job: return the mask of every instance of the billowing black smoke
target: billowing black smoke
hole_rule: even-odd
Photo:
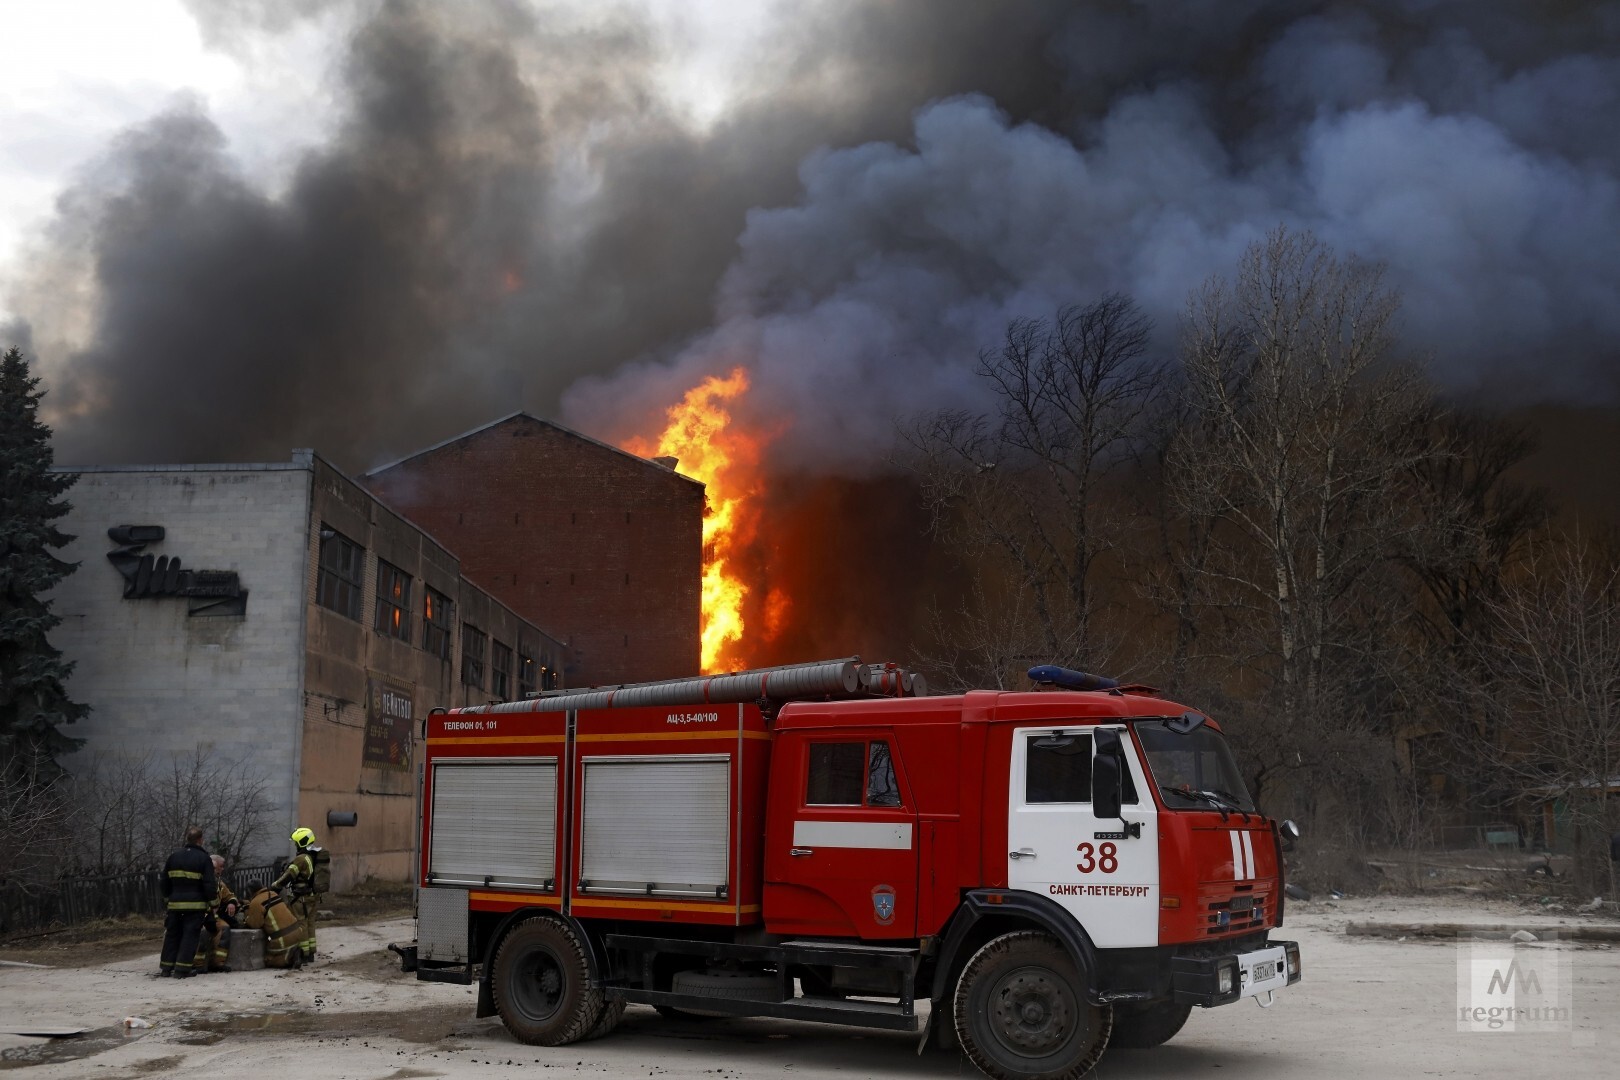
[[[1069,79],[1061,121],[1023,124],[984,94],[923,105],[910,137],[812,154],[800,168],[802,191],[792,205],[752,212],[719,292],[716,326],[671,358],[580,383],[564,401],[570,414],[599,429],[638,424],[700,375],[744,363],[756,372],[750,404],[760,418],[797,417],[774,451],[784,467],[863,474],[877,465],[897,413],[983,402],[971,361],[1016,316],[1046,316],[1062,304],[1120,290],[1154,314],[1167,349],[1189,292],[1210,274],[1230,272],[1242,250],[1279,222],[1312,230],[1341,252],[1384,261],[1404,299],[1404,344],[1457,390],[1507,384],[1515,394],[1577,399],[1620,392],[1620,264],[1606,255],[1620,239],[1620,145],[1606,131],[1620,97],[1620,7],[1568,6],[1555,20],[1509,18],[1480,4],[1405,3],[1300,15],[1300,5],[1218,3],[1183,5],[1088,5],[1050,43]]]
[[[1506,5],[1420,0],[1351,5],[1224,0],[977,5],[845,1],[785,15],[758,58],[758,90],[708,131],[693,131],[659,99],[654,73],[673,47],[638,20],[507,1],[445,5],[400,1],[359,8],[338,89],[347,105],[335,138],[302,160],[281,192],[244,173],[202,108],[183,104],[126,135],[61,202],[52,255],[30,270],[12,306],[31,321],[65,462],[280,458],[291,445],[313,445],[358,468],[523,406],[612,438],[656,427],[658,412],[700,375],[744,362],[756,371],[750,409],[795,420],[775,451],[794,470],[861,472],[883,456],[895,415],[970,399],[972,360],[1010,318],[1120,289],[1154,313],[1168,347],[1187,291],[1278,221],[1313,229],[1342,251],[1385,260],[1405,297],[1406,342],[1460,388],[1519,372],[1558,396],[1611,393],[1620,343],[1620,151],[1611,130],[1620,96],[1620,10],[1613,4]],[[222,48],[319,5],[199,4]]]
[[[797,161],[815,145],[904,135],[914,103],[966,87],[984,87],[1020,108],[1036,108],[1058,92],[1052,69],[1026,63],[1052,31],[1054,4],[1005,21],[986,12],[925,19],[892,5],[856,18],[829,5],[786,21],[758,63],[761,91],[708,131],[694,133],[655,93],[654,74],[671,49],[636,19],[531,7],[515,0],[453,6],[402,1],[381,4],[357,23],[340,75],[346,115],[334,139],[299,163],[285,192],[274,192],[239,169],[220,131],[198,105],[184,103],[121,137],[92,172],[62,197],[50,258],[31,268],[12,304],[29,322],[52,393],[62,461],[91,462],[281,458],[292,445],[313,445],[357,469],[523,406],[550,415],[564,389],[583,373],[607,372],[708,326],[713,294],[751,205],[791,199]],[[243,1],[195,6],[212,43],[234,50],[244,34],[275,32],[305,9]]]

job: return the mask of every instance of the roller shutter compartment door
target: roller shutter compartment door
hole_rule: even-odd
[[[581,876],[587,891],[630,891],[655,894],[721,896],[729,883],[730,757],[726,755],[684,755],[680,756],[584,758]]]
[[[521,762],[437,763],[433,776],[433,809],[429,877],[433,883],[552,888],[555,876],[556,758]]]

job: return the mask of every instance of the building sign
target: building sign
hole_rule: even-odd
[[[412,754],[413,703],[411,688],[378,678],[370,678],[368,682],[365,737],[363,747],[363,766],[373,768],[406,771],[410,769]]]
[[[124,599],[183,597],[188,600],[188,616],[244,616],[248,590],[242,587],[237,572],[182,568],[180,556],[155,556],[145,551],[148,544],[162,542],[165,538],[165,527],[150,525],[122,525],[108,529],[108,535],[119,547],[108,553],[108,559],[125,579]]]

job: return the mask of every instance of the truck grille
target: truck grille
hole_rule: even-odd
[[[1207,901],[1204,932],[1208,936],[1223,936],[1254,931],[1265,927],[1270,897],[1266,890],[1252,891],[1252,886],[1240,886],[1233,896]]]

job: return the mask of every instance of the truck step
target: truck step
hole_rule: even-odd
[[[610,987],[608,992],[632,1003],[670,1006],[681,1009],[741,1016],[759,1016],[896,1031],[914,1032],[919,1030],[918,1019],[911,1007],[891,1002],[798,997],[778,1002],[708,997],[627,987]]]

